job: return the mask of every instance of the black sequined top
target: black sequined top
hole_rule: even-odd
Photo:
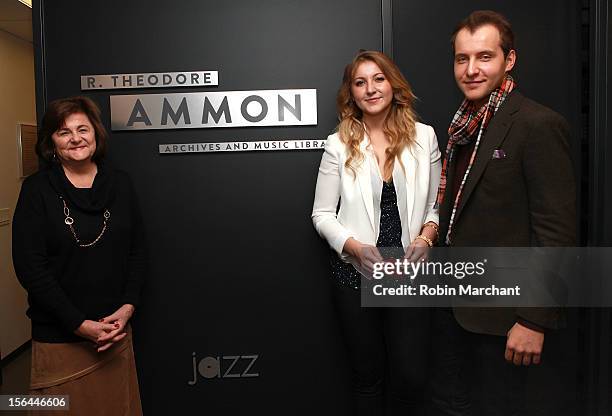
[[[393,182],[383,182],[380,207],[381,208],[379,234],[376,245],[378,247],[402,247],[401,237],[402,233],[401,223],[397,203],[397,196]],[[336,252],[332,251],[331,260],[331,267],[332,277],[339,283],[356,289],[360,289],[361,275],[352,265],[341,260]],[[385,258],[385,253],[381,251],[381,255]]]

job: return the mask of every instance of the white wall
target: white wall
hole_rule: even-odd
[[[0,208],[10,208],[10,215],[12,219],[21,184],[18,159],[17,140],[17,123],[36,124],[35,107],[34,63],[32,44],[4,31],[0,30]],[[3,358],[27,341],[30,337],[30,320],[24,315],[27,308],[26,293],[17,281],[12,264],[11,253],[11,224],[0,227],[0,357]]]

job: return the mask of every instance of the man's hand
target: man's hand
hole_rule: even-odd
[[[540,332],[530,329],[516,322],[508,332],[505,353],[505,360],[512,362],[516,365],[520,365],[529,366],[532,362],[535,366],[540,363],[544,339],[544,334]]]

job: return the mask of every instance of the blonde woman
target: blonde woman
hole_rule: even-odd
[[[352,372],[352,389],[356,414],[362,415],[401,414],[407,416],[422,413],[426,381],[430,318],[427,309],[405,308],[360,308],[360,271],[371,272],[374,263],[382,260],[378,247],[402,247],[407,249],[407,256],[413,256],[416,248],[434,245],[438,235],[438,213],[434,207],[440,174],[440,154],[435,134],[431,127],[417,122],[413,108],[414,96],[408,83],[394,63],[384,54],[374,51],[362,51],[346,67],[337,100],[340,123],[336,133],[328,137],[318,174],[312,218],[316,230],[332,247],[331,270],[333,285],[333,296],[345,339]]]

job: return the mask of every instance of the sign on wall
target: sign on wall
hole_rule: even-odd
[[[220,142],[196,143],[179,143],[159,144],[159,154],[196,153],[227,152],[254,151],[268,151],[291,150],[315,150],[324,148],[326,140],[322,139],[305,139],[301,140],[272,140]]]
[[[135,95],[115,95],[110,97],[111,111],[111,125],[113,130],[136,130],[190,128],[229,127],[317,125],[317,102],[315,89],[297,89],[295,90],[268,90],[180,93]]]
[[[181,72],[143,73],[121,74],[95,75],[83,75],[80,77],[81,81],[81,90],[114,89],[140,88],[197,87],[218,85],[218,71],[184,71]]]

